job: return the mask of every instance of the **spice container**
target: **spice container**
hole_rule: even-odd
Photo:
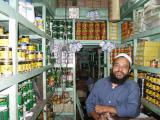
[[[13,72],[13,66],[11,61],[3,61],[5,62],[0,62],[0,74],[5,75],[11,75]]]
[[[21,40],[20,38],[20,43],[24,43],[29,44],[30,40],[29,36],[22,36]]]
[[[9,46],[9,40],[8,35],[2,34],[4,35],[0,35],[0,46],[6,47],[4,46]]]
[[[28,50],[31,51],[35,51],[36,50],[36,46],[33,44],[29,44],[28,46]]]
[[[18,61],[25,61],[26,59],[26,52],[24,50],[20,49],[18,51]]]
[[[35,60],[36,56],[35,52],[30,51],[32,52],[29,51],[26,56],[26,59],[29,60]]]
[[[7,60],[7,61],[12,59],[12,48],[6,47],[0,47],[0,60]]]
[[[38,60],[42,60],[43,58],[43,53],[41,52],[36,52],[36,59]]]

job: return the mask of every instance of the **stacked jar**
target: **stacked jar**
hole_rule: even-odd
[[[43,66],[42,61],[43,57],[43,53],[39,51],[36,51],[36,45],[32,43],[30,43],[30,39],[29,36],[23,36],[19,39],[18,52],[18,72],[22,72],[29,71],[33,69],[42,67]]]
[[[94,40],[95,29],[94,28],[94,23],[92,22],[88,22],[88,29],[89,27],[88,32],[88,40]]]
[[[54,20],[53,23],[53,38],[56,39],[61,40],[65,39],[65,36],[68,40],[72,40],[72,21],[66,21],[66,22],[63,20]]]
[[[95,40],[100,40],[101,38],[101,23],[99,22],[95,22]]]
[[[82,33],[81,25],[82,25],[80,21],[77,21],[76,24],[76,40],[81,40],[82,39],[81,36],[82,38],[81,31]]]
[[[23,111],[30,111],[30,109],[34,107],[35,105],[36,107],[36,103],[37,103],[35,90],[33,88],[33,83],[32,81],[34,80],[25,80],[27,81],[23,81],[22,83],[19,83],[18,88],[18,97],[17,95],[18,99],[18,119],[21,120],[21,119],[23,116]]]
[[[145,82],[144,96],[146,100],[147,100],[158,107],[160,107],[160,79],[159,75],[155,74],[147,74]]]
[[[88,36],[88,22],[82,22],[81,29],[82,30],[81,33],[82,37],[81,35],[82,40],[87,40]]]
[[[4,27],[0,26],[0,75],[11,75],[13,73],[12,58],[12,48],[9,47],[9,38],[8,33],[5,33]]]

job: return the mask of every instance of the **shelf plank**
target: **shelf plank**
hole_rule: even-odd
[[[15,84],[19,84],[18,83],[33,77],[40,74],[45,71],[51,68],[53,68],[53,65],[48,65],[50,66],[46,66],[38,69],[34,69],[34,70],[24,73],[10,76],[1,76],[0,79],[0,91],[11,86]]]
[[[144,99],[142,99],[142,104],[149,109],[155,113],[160,116],[160,108],[156,106],[150,102]]]
[[[70,92],[74,90],[73,88],[65,88],[64,92],[65,91],[66,91]],[[62,91],[62,88],[55,88],[55,91]]]
[[[145,3],[149,1],[150,0],[139,0],[130,6],[127,5],[127,3],[122,7],[121,12],[121,18],[123,19],[128,16],[128,15],[132,13],[133,10],[139,7],[144,5]],[[128,7],[127,8],[127,9],[124,8]]]
[[[58,68],[62,68],[60,67],[65,68],[67,67],[68,68],[73,68],[75,66],[72,64],[67,64],[69,65],[65,64],[55,64],[54,67]]]
[[[64,115],[70,115],[71,116],[76,115],[72,112],[63,112],[59,113],[55,113],[55,115],[59,115],[64,116],[62,115],[66,116]]]
[[[34,113],[33,114],[33,116],[25,117],[25,120],[36,120],[36,119],[40,113],[43,109],[46,104],[46,100],[43,101],[38,103],[37,104],[33,109],[32,108],[30,112]]]
[[[139,70],[148,72],[153,73],[160,74],[160,68],[155,68],[142,66],[135,66],[132,68]]]
[[[84,45],[98,45],[103,41],[110,42],[119,43],[119,41],[115,40],[75,40],[78,42],[82,43]]]

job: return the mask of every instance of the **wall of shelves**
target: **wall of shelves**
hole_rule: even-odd
[[[123,42],[122,43],[122,44],[126,44],[129,43],[133,44],[134,49],[134,53],[133,54],[134,58],[136,57],[137,53],[136,54],[137,50],[137,46],[138,42],[142,41],[142,39],[148,40],[146,39],[148,39],[152,41],[153,41],[155,40],[151,38],[155,36],[157,36],[154,38],[158,38],[158,37],[160,34],[160,27],[158,26],[152,29],[141,32],[135,34],[131,37],[127,39]],[[128,3],[125,4],[121,10],[121,15],[124,20],[128,16],[132,18],[132,13],[134,10],[135,9],[139,7],[143,7],[145,3],[149,1],[150,0],[144,0],[140,1],[140,0],[136,2],[129,7],[127,5]],[[149,67],[145,66],[133,65],[134,73],[134,80],[137,81],[138,77],[138,71],[142,71],[150,73],[160,74],[160,69],[158,68]],[[142,98],[142,104],[150,110],[160,116],[160,108],[147,100],[144,98]],[[127,9],[127,13],[126,11]]]
[[[2,93],[4,93],[9,95],[9,119],[12,120],[18,120],[18,107],[17,103],[18,97],[17,99],[18,91],[18,84],[31,78],[38,75],[42,75],[43,77],[41,78],[43,82],[43,99],[41,102],[37,103],[37,106],[32,109],[34,111],[33,116],[25,118],[28,120],[36,119],[40,112],[41,111],[45,108],[46,101],[46,71],[53,68],[53,65],[46,65],[46,59],[45,54],[46,56],[46,50],[45,45],[46,47],[46,41],[48,40],[52,41],[52,37],[48,35],[44,32],[36,27],[33,23],[29,22],[28,20],[18,13],[18,0],[11,0],[8,5],[2,1],[0,1],[1,6],[0,7],[0,15],[5,17],[1,17],[0,22],[2,26],[8,30],[9,30],[9,36],[10,46],[8,46],[12,48],[12,55],[13,71],[13,75],[4,76],[0,76],[0,84],[1,82],[0,91]],[[18,36],[22,35],[31,35],[31,40],[34,35],[34,40],[37,41],[41,41],[38,43],[42,44],[42,52],[44,53],[43,62],[43,66],[40,68],[31,70],[31,71],[20,73],[18,73],[18,64],[17,53],[18,47],[17,49],[18,37]],[[46,119],[46,115],[44,113],[44,119]],[[5,19],[5,24],[4,22]]]

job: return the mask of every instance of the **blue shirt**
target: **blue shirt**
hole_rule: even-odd
[[[91,92],[86,101],[87,112],[90,113],[94,111],[95,111],[95,106],[98,105],[106,105],[113,106],[115,107],[117,111],[117,115],[120,117],[135,117],[139,115],[140,101],[140,90],[138,84],[132,80],[126,80],[124,83],[124,84],[118,86],[113,89],[112,88],[112,84],[111,82],[108,76],[108,78],[104,78],[97,81],[94,86]]]

